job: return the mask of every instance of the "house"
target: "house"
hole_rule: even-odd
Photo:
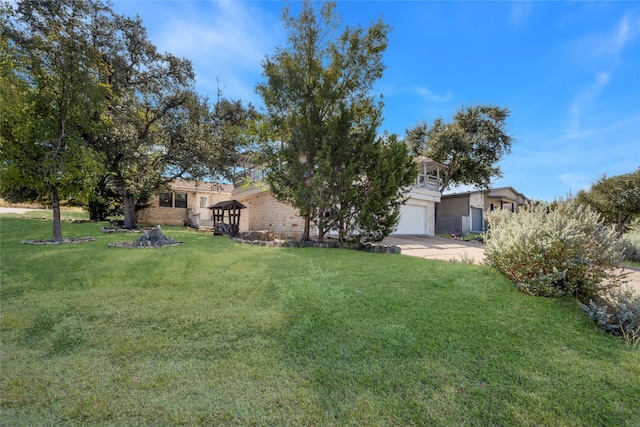
[[[418,175],[414,184],[408,191],[407,196],[408,198],[401,208],[400,217],[398,225],[394,235],[434,235],[436,226],[436,205],[441,200],[439,172],[446,167],[442,164],[434,161],[427,157],[421,156],[415,159],[418,166]]]
[[[182,225],[189,224],[206,227],[213,227],[212,211],[208,207],[222,201],[229,200],[233,189],[233,185],[227,184],[197,182],[189,180],[177,179],[170,184],[169,188],[150,198],[150,206],[137,212],[137,219],[139,223],[148,224],[173,225]]]
[[[263,176],[263,169],[247,161],[241,164],[234,178],[234,184],[225,184],[199,183],[181,180],[174,181],[169,190],[154,197],[149,208],[139,212],[138,219],[140,223],[166,224],[175,225],[189,224],[202,227],[213,227],[212,211],[208,207],[225,200],[235,200],[245,207],[240,217],[239,232],[252,230],[271,231],[282,237],[296,238],[301,236],[304,228],[304,220],[292,206],[276,200],[262,180]],[[395,235],[433,235],[435,231],[435,206],[440,200],[439,186],[440,182],[439,173],[445,166],[426,157],[420,157],[416,159],[419,171],[415,184],[406,190],[407,199],[401,210],[399,223]],[[313,227],[310,231],[312,236],[317,235],[317,231]]]
[[[528,203],[526,196],[511,187],[502,187],[493,189],[473,191],[443,195],[438,207],[437,234],[466,234],[471,232],[479,233],[487,230],[484,218],[485,213],[498,209],[507,209],[516,213]]]
[[[240,227],[240,231],[253,230],[268,230],[284,237],[300,237],[304,228],[304,219],[298,215],[298,211],[289,205],[276,200],[266,186],[260,184],[263,172],[261,167],[246,163],[245,168],[238,173],[234,179],[235,187],[232,193],[232,198],[243,204],[247,209],[243,211]],[[407,200],[401,208],[400,217],[397,229],[393,234],[400,235],[435,235],[435,206],[440,200],[440,193],[439,188],[440,182],[439,173],[445,166],[426,157],[419,157],[415,160],[418,165],[419,172],[414,185],[407,189]],[[310,231],[311,236],[317,235],[317,231],[312,227]]]

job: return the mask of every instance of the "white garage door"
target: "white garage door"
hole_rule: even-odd
[[[401,212],[398,227],[394,234],[403,234],[426,235],[427,233],[428,216],[427,211],[427,207],[415,205],[403,205],[401,208]]]

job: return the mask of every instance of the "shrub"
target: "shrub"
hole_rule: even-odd
[[[529,206],[527,210],[516,214],[506,211],[494,211],[487,215],[489,229],[485,254],[487,262],[513,281],[519,290],[534,295],[553,297],[574,295],[585,301],[595,298],[609,288],[620,286],[623,276],[618,270],[623,258],[622,246],[613,228],[604,226],[597,213],[590,208],[569,200],[554,202],[554,206],[544,205]]]
[[[600,328],[613,335],[621,336],[637,345],[640,345],[640,295],[636,294],[630,289],[623,289],[611,293],[604,298],[600,298],[595,301],[591,301],[587,304],[581,304],[581,306],[588,314],[591,319],[595,321]]]
[[[624,259],[630,261],[636,262],[640,262],[640,234],[633,233],[629,233],[622,236],[621,241],[623,247],[624,255]]]

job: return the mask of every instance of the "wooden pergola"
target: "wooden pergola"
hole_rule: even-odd
[[[247,207],[236,200],[230,200],[217,203],[208,207],[213,211],[214,234],[228,234],[232,236],[237,236],[239,232],[240,214],[241,209],[245,209]],[[225,222],[225,211],[227,215],[228,222]]]

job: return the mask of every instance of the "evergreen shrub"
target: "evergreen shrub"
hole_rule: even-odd
[[[623,257],[622,245],[613,228],[604,225],[597,213],[587,206],[580,205],[572,200],[562,200],[550,205],[542,204],[529,206],[519,214],[501,210],[492,212],[487,215],[489,230],[487,234],[485,255],[487,262],[513,281],[518,289],[526,293],[539,296],[554,297],[573,295],[585,302],[596,298],[610,288],[618,286],[622,283],[623,275],[619,270]]]

